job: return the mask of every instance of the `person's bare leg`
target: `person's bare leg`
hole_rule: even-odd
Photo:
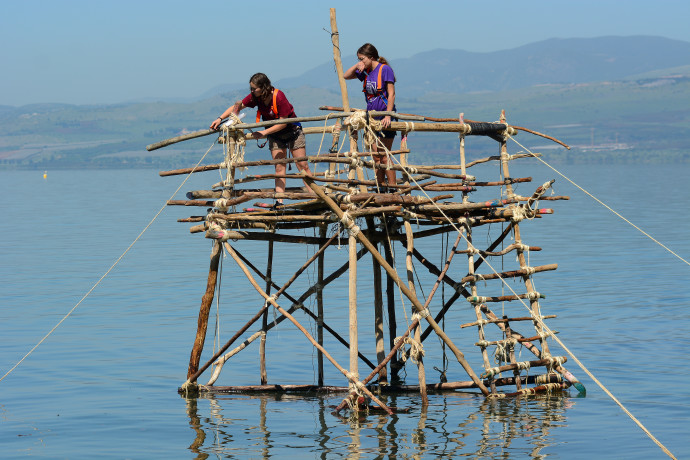
[[[303,171],[307,175],[311,176],[312,174],[310,170],[308,162],[306,161],[296,161],[296,164],[299,171]],[[296,160],[300,158],[306,158],[306,148],[300,148],[292,150],[292,155]],[[312,192],[311,188],[310,188],[305,181],[305,186],[308,191]]]
[[[276,193],[285,193],[286,180],[284,177],[275,177],[275,189]],[[285,149],[276,149],[271,151],[272,157],[274,159],[285,159],[287,153]],[[286,164],[275,164],[275,174],[277,175],[284,176],[286,172]],[[282,198],[280,199],[276,199],[276,204],[283,204]]]

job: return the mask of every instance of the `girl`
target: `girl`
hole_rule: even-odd
[[[223,119],[233,113],[237,114],[243,109],[257,107],[257,123],[260,116],[265,121],[296,117],[293,107],[287,99],[282,91],[274,88],[266,75],[262,73],[256,73],[250,79],[250,94],[227,109],[210,125],[211,129],[217,130]],[[306,158],[306,140],[300,123],[283,123],[271,126],[263,130],[252,133],[256,139],[267,137],[271,154],[273,159],[286,159],[288,148],[295,159]],[[285,192],[286,179],[282,177],[275,177],[275,193],[281,193]],[[299,170],[311,175],[307,161],[297,161],[296,165]],[[276,175],[283,176],[286,172],[286,164],[275,164]],[[276,205],[282,205],[282,199],[276,199]]]
[[[358,62],[344,73],[344,79],[352,79],[356,78],[363,82],[363,90],[367,104],[367,111],[396,111],[395,104],[395,77],[393,71],[384,58],[379,56],[377,49],[371,43],[366,43],[359,48],[357,52]],[[391,125],[391,115],[380,118],[383,131],[376,133],[388,151],[392,149],[393,141],[396,135],[396,131],[385,131]],[[376,169],[377,182],[381,184],[396,185],[395,170]],[[386,155],[371,155],[377,165],[387,165],[389,160]],[[372,146],[372,152],[380,151],[378,142]]]

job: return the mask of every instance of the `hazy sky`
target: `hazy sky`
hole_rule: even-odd
[[[466,1],[400,0],[389,2],[358,1],[328,2],[313,0],[273,1],[269,0],[196,2],[173,0],[0,0],[0,105],[22,105],[40,102],[84,104],[116,103],[142,98],[194,97],[222,83],[246,82],[253,72],[265,72],[272,80],[294,76],[332,59],[332,47],[329,34],[329,7],[336,8],[342,56],[351,56],[362,43],[372,42],[387,59],[407,57],[426,50],[442,48],[482,52],[506,49],[550,38],[572,38],[606,36],[656,35],[690,42],[690,3],[686,0],[584,0]]]

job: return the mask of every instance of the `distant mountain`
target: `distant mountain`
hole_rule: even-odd
[[[402,97],[416,98],[430,92],[459,93],[508,90],[543,84],[557,84],[580,83],[623,79],[630,76],[667,68],[690,65],[690,43],[661,37],[643,36],[619,37],[609,37],[568,39],[550,39],[507,50],[484,53],[478,53],[461,50],[438,49],[417,54],[408,58],[393,60],[391,64],[395,71],[397,80],[396,88]],[[282,79],[276,82],[276,86],[287,88],[303,86],[336,90],[338,86],[334,64],[327,62],[297,77]],[[347,67],[356,61],[354,56],[344,56],[342,66]]]

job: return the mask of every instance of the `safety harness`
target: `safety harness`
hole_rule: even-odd
[[[279,90],[274,88],[271,109],[274,114],[278,117],[277,98],[277,97]],[[257,109],[256,119],[256,123],[259,123],[261,120],[261,114],[259,110]]]
[[[384,95],[384,89],[382,83],[382,73],[383,69],[386,64],[380,64],[379,69],[377,80],[376,90],[376,94],[369,94],[366,87],[367,81],[367,77],[363,81],[363,90],[362,90],[365,94],[366,99],[369,100],[379,97],[383,100],[386,105],[388,104],[388,100]]]

